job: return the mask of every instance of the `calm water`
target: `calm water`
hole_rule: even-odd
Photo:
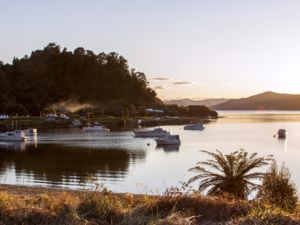
[[[203,149],[211,151],[218,149],[226,153],[242,148],[250,152],[257,152],[261,155],[272,154],[278,162],[283,162],[290,168],[294,181],[300,190],[300,112],[271,111],[267,112],[234,112],[226,111],[219,114],[225,117],[207,124],[205,131],[185,131],[182,126],[164,126],[163,128],[168,130],[172,133],[181,135],[182,144],[178,147],[170,147],[166,148],[158,147],[153,139],[142,139],[133,137],[133,133],[129,131],[113,132],[106,134],[82,134],[79,129],[54,131],[39,133],[37,139],[32,139],[27,143],[10,143],[0,142],[0,183],[11,184],[63,187],[78,189],[95,189],[95,183],[102,183],[112,191],[121,192],[148,193],[161,193],[170,186],[180,186],[179,181],[186,181],[193,173],[186,171],[199,161],[205,160],[207,156],[199,151]],[[284,141],[272,137],[280,127],[288,130],[288,138]]]

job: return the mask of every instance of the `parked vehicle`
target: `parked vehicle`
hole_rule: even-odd
[[[9,116],[6,114],[0,114],[0,120],[4,120],[9,119]]]

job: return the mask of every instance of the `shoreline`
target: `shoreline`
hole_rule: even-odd
[[[96,117],[91,119],[91,122],[99,122],[100,124],[109,128],[127,128],[131,129],[139,127],[139,121],[143,121],[140,124],[146,127],[149,126],[172,125],[183,125],[196,122],[208,123],[213,120],[217,119],[219,118],[197,117],[191,117],[171,118],[167,118],[163,117],[158,119],[153,117],[131,117],[127,118],[117,117],[106,116],[102,117]],[[44,118],[38,117],[13,117],[8,119],[0,121],[0,131],[6,131],[11,129],[13,123],[16,127],[16,120],[18,129],[23,129],[36,128],[40,130],[59,129],[76,128],[76,126],[72,126],[72,122],[76,117],[66,120],[60,119],[62,120],[48,121]]]
[[[203,224],[207,225],[224,224],[232,225],[237,224],[243,225],[254,224],[299,224],[300,220],[299,211],[291,214],[264,206],[251,201],[230,199],[222,197],[212,197],[195,194],[172,194],[171,192],[167,195],[161,196],[139,195],[127,193],[113,193],[105,189],[98,191],[79,191],[75,190],[35,187],[23,186],[0,184],[0,224],[75,224],[73,225],[94,224],[109,225],[113,224],[130,225],[132,224],[139,225],[147,224],[152,225],[183,225],[187,224],[194,225]]]

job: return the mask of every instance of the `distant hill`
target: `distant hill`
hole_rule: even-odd
[[[237,99],[228,101],[214,106],[212,108],[216,110],[300,110],[300,94],[284,94],[272,92],[268,91],[270,92],[266,92],[246,98]]]
[[[164,101],[165,104],[169,104],[170,105],[174,104],[182,106],[197,105],[205,105],[207,107],[211,107],[228,101],[232,99],[219,98],[215,98],[200,100],[194,100],[186,98],[185,99],[181,99],[169,100]]]

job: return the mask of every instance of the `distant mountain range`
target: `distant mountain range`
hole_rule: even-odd
[[[255,95],[245,98],[230,100],[213,106],[212,109],[217,110],[300,110],[300,94],[284,94],[272,92],[268,91],[270,92],[266,92],[256,95]]]
[[[186,98],[185,99],[167,100],[163,102],[166,104],[174,104],[182,106],[197,105],[205,105],[207,107],[212,107],[214,106],[228,101],[232,99],[219,98],[215,98],[200,100],[194,100]]]

